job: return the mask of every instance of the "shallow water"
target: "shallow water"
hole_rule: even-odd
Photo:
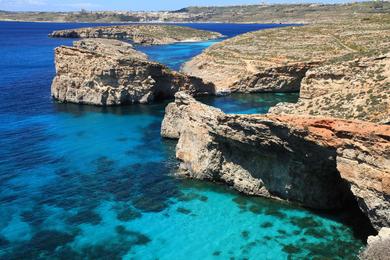
[[[76,24],[0,23],[0,135],[0,259],[78,259],[82,258],[129,259],[224,259],[233,257],[237,259],[273,259],[325,257],[343,259],[353,258],[363,244],[352,228],[344,223],[339,215],[328,216],[270,200],[243,196],[223,186],[208,183],[177,179],[171,176],[177,165],[174,155],[175,142],[159,138],[160,126],[166,102],[149,105],[140,105],[112,108],[103,108],[53,103],[50,97],[50,83],[54,75],[53,48],[62,44],[72,44],[69,39],[50,39],[45,36],[52,30],[81,26]],[[296,101],[297,94],[256,94],[200,99],[205,103],[218,107],[228,113],[265,113],[270,106],[282,101]],[[212,43],[208,42],[151,47],[147,51],[150,57],[174,68]],[[261,25],[209,25],[190,25],[192,26],[216,29],[229,36],[262,27]]]

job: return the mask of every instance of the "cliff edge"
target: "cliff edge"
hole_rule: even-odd
[[[219,110],[202,104],[183,92],[178,92],[174,103],[167,106],[161,132],[164,137],[179,139],[175,156],[182,162],[178,174],[189,177],[227,183],[243,193],[292,201],[312,208],[323,209],[338,208],[353,201],[357,202],[361,210],[370,220],[373,226],[377,229],[390,226],[390,126],[358,121],[353,121],[331,118],[323,118],[301,115],[228,115]]]

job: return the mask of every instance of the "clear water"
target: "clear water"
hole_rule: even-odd
[[[50,83],[54,75],[53,48],[62,44],[72,44],[70,39],[50,39],[45,36],[52,30],[81,26],[76,24],[52,24],[4,23],[0,24],[0,249],[0,259],[224,259],[228,258],[243,259],[329,258],[352,259],[363,244],[341,213],[329,216],[269,200],[243,196],[226,187],[209,183],[178,179],[171,176],[177,165],[174,155],[175,142],[162,139],[158,136],[166,102],[145,106],[140,105],[112,108],[102,108],[69,104],[55,104],[50,97]],[[239,95],[227,97],[201,99],[206,103],[219,107],[228,113],[264,113],[271,106],[280,101],[294,101],[298,96],[294,94],[268,94],[264,95]],[[168,53],[166,49],[175,50],[176,46],[157,46],[148,55],[173,67],[181,65],[171,56],[181,57],[180,51]],[[190,25],[225,30],[237,33],[263,27],[260,25],[211,25]],[[185,44],[186,59],[208,45],[201,43]]]
[[[236,36],[237,35],[256,30],[278,27],[288,26],[289,24],[280,25],[270,24],[239,24],[241,25],[233,24],[193,24],[179,24],[177,25],[189,26],[197,29],[215,31],[219,32],[225,36],[221,39],[195,43],[190,43],[186,42],[161,46],[137,46],[137,49],[147,54],[151,59],[167,65],[174,70],[179,70],[184,62],[189,61],[193,57],[201,53],[206,48],[224,39]]]

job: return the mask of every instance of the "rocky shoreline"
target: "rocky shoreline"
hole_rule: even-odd
[[[390,227],[390,127],[390,43],[388,39],[390,15],[379,15],[360,20],[345,21],[331,25],[319,24],[247,33],[214,45],[183,66],[184,72],[214,84],[217,94],[265,92],[288,92],[301,91],[298,103],[281,103],[271,109],[267,115],[228,115],[219,110],[202,104],[184,93],[177,93],[175,101],[167,106],[161,132],[163,137],[177,139],[176,156],[181,163],[177,175],[185,177],[224,183],[245,194],[284,200],[315,209],[347,208],[355,204],[369,220],[373,228],[382,233]],[[386,238],[370,244],[361,255],[361,259],[384,259],[379,248],[390,247],[390,239],[387,233]]]
[[[202,104],[185,93],[177,93],[175,101],[167,106],[161,132],[163,137],[179,139],[175,154],[181,162],[179,175],[212,181],[223,182],[246,194],[281,199],[298,203],[311,208],[322,209],[340,208],[354,199],[377,230],[390,225],[389,208],[390,182],[390,126],[357,121],[350,121],[332,118],[304,116],[254,115],[228,115],[217,109]]]
[[[150,45],[169,44],[187,41],[203,41],[215,39],[223,37],[220,33],[194,29],[189,27],[169,25],[122,25],[120,26],[108,26],[73,29],[57,31],[52,32],[48,37],[59,38],[100,38],[124,40],[128,40],[135,44]]]
[[[167,107],[161,131],[163,137],[177,139],[176,156],[181,162],[178,175],[186,177],[224,183],[246,194],[288,201],[315,209],[339,209],[355,204],[378,232],[390,226],[390,75],[390,18],[388,14],[379,13],[332,23],[251,32],[222,42],[211,47],[184,65],[182,72],[175,72],[158,63],[149,61],[146,55],[135,50],[131,44],[116,40],[131,38],[133,42],[143,44],[161,44],[182,40],[165,36],[151,40],[144,36],[131,36],[113,31],[89,30],[55,32],[52,37],[115,38],[111,39],[86,39],[76,42],[73,47],[60,47],[56,49],[56,75],[52,87],[52,96],[59,101],[106,106],[139,103],[150,103],[156,100],[176,97]],[[297,104],[282,103],[273,108],[265,115],[231,115],[196,101],[192,96],[241,92],[247,93],[262,92],[294,92],[300,91],[300,98]]]
[[[215,85],[217,93],[230,93],[239,92],[243,93],[264,92],[284,92],[299,91],[303,79],[307,71],[315,68],[354,60],[354,59],[378,56],[388,53],[390,49],[388,38],[390,34],[390,14],[377,14],[375,15],[367,15],[361,18],[353,18],[330,23],[321,23],[251,32],[223,41],[210,47],[187,63],[183,65],[182,71],[190,75],[198,77]],[[377,72],[372,71],[370,74],[377,76]]]

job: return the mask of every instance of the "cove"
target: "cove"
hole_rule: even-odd
[[[0,240],[0,259],[78,259],[82,258],[137,259],[227,259],[277,259],[320,258],[353,259],[363,245],[364,235],[358,232],[351,223],[357,220],[344,212],[325,214],[270,200],[244,196],[220,185],[175,178],[174,174],[177,164],[174,154],[175,142],[160,138],[160,125],[167,102],[145,105],[104,108],[54,103],[50,97],[50,83],[54,75],[53,48],[62,44],[71,45],[72,39],[47,39],[47,34],[53,30],[89,26],[85,24],[14,23],[0,22],[0,101]],[[297,100],[297,94],[254,94],[199,98],[203,102],[220,108],[228,113],[266,113],[269,108],[279,102]],[[151,58],[176,68],[214,42],[200,43],[183,43],[166,46],[141,47]],[[219,31],[230,37],[238,33],[264,28],[264,25],[188,24],[194,27]]]

